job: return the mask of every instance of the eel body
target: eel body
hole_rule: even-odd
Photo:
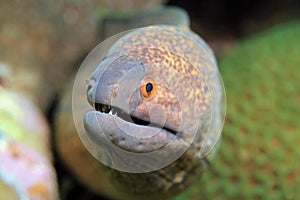
[[[94,191],[114,199],[141,199],[166,198],[171,197],[182,191],[195,182],[208,166],[212,158],[221,133],[224,117],[224,94],[222,81],[219,75],[216,60],[211,50],[203,40],[186,27],[158,25],[137,29],[117,35],[101,44],[89,55],[82,65],[75,79],[73,90],[73,115],[78,135],[71,134],[57,135],[58,143],[64,141],[65,148],[58,149],[78,177]],[[61,124],[66,124],[70,120],[62,117]],[[73,148],[68,140],[72,139]],[[66,156],[73,151],[73,156]],[[80,169],[85,169],[85,175]],[[83,144],[78,141],[79,137]]]
[[[216,143],[220,134],[222,125],[221,106],[222,88],[215,59],[210,49],[202,39],[190,31],[174,27],[162,26],[153,26],[135,30],[124,35],[114,43],[107,55],[99,65],[88,81],[88,101],[95,109],[85,113],[84,122],[85,129],[89,138],[85,145],[97,159],[106,165],[115,169],[118,176],[114,179],[118,191],[128,192],[136,197],[137,195],[166,197],[172,195],[186,187],[197,178],[206,167],[208,162],[207,155]]]

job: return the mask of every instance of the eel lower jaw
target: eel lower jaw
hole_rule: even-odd
[[[176,135],[176,132],[164,127],[151,126],[147,126],[149,122],[144,121],[135,117],[133,117],[118,108],[103,104],[95,104],[95,110],[89,111],[85,114],[84,121],[84,125],[90,137],[97,142],[101,143],[104,141],[109,141],[113,144],[127,151],[134,152],[143,153],[155,151],[162,148],[170,143],[175,142],[185,143],[181,138]]]

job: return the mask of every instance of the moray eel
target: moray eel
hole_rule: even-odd
[[[215,58],[210,48],[202,39],[187,28],[171,26],[157,25],[137,29],[118,35],[105,56],[96,66],[95,70],[87,81],[87,100],[90,105],[82,120],[85,131],[79,130],[81,139],[91,154],[103,164],[109,167],[107,171],[103,172],[102,181],[111,184],[110,192],[104,192],[108,196],[115,199],[139,199],[168,198],[183,190],[196,181],[209,164],[212,157],[223,126],[225,101],[222,81],[219,74]],[[73,94],[73,112],[76,106],[77,96]],[[74,88],[76,93],[76,80]],[[78,124],[82,123],[80,119]]]

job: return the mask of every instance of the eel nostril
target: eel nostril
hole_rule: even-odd
[[[87,91],[88,93],[92,87],[93,86],[89,85]]]

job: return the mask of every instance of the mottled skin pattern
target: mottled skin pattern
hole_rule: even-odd
[[[153,67],[154,72],[153,76],[160,79],[177,78],[176,75],[171,75],[174,71],[163,69],[164,67],[173,69],[182,75],[189,85],[184,85],[182,81],[178,81],[170,88],[172,92],[163,91],[158,89],[159,94],[156,95],[156,101],[152,102],[162,105],[167,109],[168,106],[172,107],[171,103],[173,98],[169,95],[175,94],[185,106],[180,109],[186,109],[185,113],[185,117],[193,120],[185,120],[185,128],[193,126],[194,122],[193,116],[203,115],[202,121],[211,117],[206,114],[213,113],[215,117],[211,123],[220,124],[220,111],[222,90],[217,68],[215,58],[211,50],[203,40],[197,35],[192,32],[188,29],[173,27],[164,28],[157,26],[151,27],[130,33],[119,40],[112,48],[109,52],[123,54],[127,56],[127,60],[132,60],[136,62],[147,63],[159,63],[163,65],[162,68],[158,67]],[[167,120],[171,120],[178,115],[171,114]],[[189,107],[194,104],[200,105],[198,107]],[[148,103],[146,100],[141,103]],[[210,107],[213,103],[213,108]],[[175,124],[179,123],[176,120]],[[205,83],[202,82],[204,78]]]
[[[115,198],[134,199],[145,198],[149,199],[169,197],[181,191],[197,180],[209,163],[208,153],[216,143],[221,125],[221,115],[220,111],[222,90],[215,59],[210,49],[202,39],[187,29],[161,26],[154,26],[134,31],[124,36],[113,45],[105,60],[101,63],[96,71],[90,78],[95,84],[90,87],[88,93],[88,99],[93,106],[94,102],[111,105],[120,108],[138,118],[150,122],[149,111],[153,105],[160,105],[166,113],[166,122],[158,120],[154,123],[177,132],[176,138],[179,142],[188,141],[193,143],[177,161],[162,169],[147,173],[127,173],[111,169],[114,184],[117,190],[122,196],[114,196]],[[139,80],[140,84],[134,86],[128,83],[127,87],[136,87],[130,96],[122,95],[123,90],[114,90],[111,86],[117,84],[123,75],[139,67],[144,79]],[[145,79],[152,79],[157,84],[155,95],[149,100],[144,100],[141,96],[139,89]],[[126,150],[139,151],[143,152],[143,148],[138,150],[133,146],[126,146]],[[86,127],[95,126],[86,120]],[[129,105],[119,104],[120,98]],[[112,139],[115,145],[121,145],[119,141]],[[123,140],[129,140],[131,137],[124,137]],[[193,133],[197,133],[194,140]],[[117,136],[110,134],[112,138]]]

